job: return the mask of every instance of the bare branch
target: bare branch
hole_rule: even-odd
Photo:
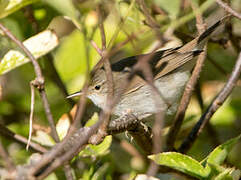
[[[192,75],[187,83],[179,106],[173,123],[169,131],[167,139],[167,146],[168,150],[173,150],[176,137],[181,127],[185,114],[187,108],[191,98],[193,91],[201,72],[206,56],[206,46],[205,44],[204,51],[204,52],[199,55],[196,65],[193,71]],[[192,7],[194,12],[196,12],[196,19],[197,23],[196,24],[199,34],[201,34],[205,29],[205,27],[200,11],[197,11],[197,7],[192,2]]]
[[[20,135],[16,134],[2,125],[0,123],[0,134],[5,137],[9,139],[12,139],[18,143],[20,143],[24,145],[26,145],[28,140],[24,137]],[[43,153],[47,152],[47,149],[38,144],[34,143],[35,142],[30,142],[29,147],[34,150],[38,152]]]
[[[35,96],[34,85],[33,87],[32,82],[30,82],[31,94],[31,106],[30,111],[29,126],[29,135],[27,144],[26,149],[27,150],[28,150],[30,142],[31,142],[32,132],[33,120],[34,108],[35,100]]]
[[[206,124],[208,123],[212,116],[219,108],[224,102],[231,93],[240,75],[241,71],[241,52],[240,52],[234,68],[230,77],[228,81],[220,92],[212,102],[209,106],[205,113],[203,114],[192,130],[179,148],[178,151],[181,152],[187,152],[191,146],[195,141],[199,135],[202,131]]]
[[[220,5],[218,6],[220,6],[226,11],[235,17],[236,17],[241,20],[241,14],[232,9],[229,5],[225,3],[221,0],[216,0],[216,3]]]
[[[0,155],[4,161],[6,168],[9,172],[11,172],[15,170],[15,166],[10,158],[8,154],[5,150],[0,140]]]
[[[1,24],[0,23],[0,28],[8,38],[9,38],[14,42],[24,51],[31,61],[34,67],[36,78],[33,82],[34,84],[38,89],[44,106],[45,112],[51,128],[51,132],[52,136],[56,142],[59,142],[59,138],[57,133],[52,115],[49,104],[48,102],[46,93],[44,89],[44,77],[43,77],[41,69],[37,61],[29,50],[25,47],[23,43],[19,40],[5,27]]]

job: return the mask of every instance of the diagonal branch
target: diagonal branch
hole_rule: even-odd
[[[200,54],[198,58],[197,63],[194,69],[191,77],[187,83],[179,106],[176,114],[175,119],[169,131],[169,133],[167,139],[167,146],[168,150],[173,150],[176,137],[181,127],[182,123],[184,119],[185,113],[190,101],[193,91],[198,79],[202,69],[206,56],[206,46],[205,44],[204,52]],[[200,34],[205,30],[205,26],[201,15],[200,13],[202,12],[198,11],[197,12],[197,7],[192,3],[193,12],[194,10],[196,13],[196,24],[199,34]]]
[[[5,164],[7,170],[10,172],[14,171],[15,167],[15,166],[10,158],[8,154],[5,150],[1,142],[0,140],[0,158],[1,156],[4,161],[4,165]]]
[[[47,118],[51,128],[51,132],[52,136],[56,142],[59,142],[59,138],[56,130],[55,125],[52,114],[50,108],[49,102],[48,102],[46,93],[44,87],[44,79],[40,66],[35,58],[29,50],[25,47],[23,43],[19,40],[5,27],[0,23],[0,28],[8,38],[12,40],[14,42],[24,51],[31,61],[34,67],[36,78],[34,81],[34,85],[38,88],[41,98]]]
[[[226,11],[231,14],[235,17],[236,17],[241,20],[241,14],[232,9],[229,5],[225,3],[221,0],[216,0],[216,3],[220,5],[218,6],[220,6]]]
[[[178,151],[181,152],[187,152],[195,141],[207,123],[208,123],[212,116],[219,108],[224,102],[231,93],[240,75],[241,71],[241,51],[237,60],[237,61],[230,77],[228,81],[220,92],[212,102],[206,111],[201,117],[198,122],[192,130],[179,148]]]

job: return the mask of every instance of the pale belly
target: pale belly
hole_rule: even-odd
[[[113,114],[118,116],[122,116],[126,113],[130,112],[134,114],[138,119],[142,119],[147,117],[159,111],[164,111],[167,115],[171,115],[175,113],[184,90],[185,85],[188,80],[190,76],[190,71],[180,71],[178,72],[174,72],[161,78],[157,79],[154,83],[161,95],[158,99],[154,99],[152,91],[150,86],[146,85],[133,92],[122,97],[118,104],[114,107]],[[156,104],[158,101],[158,105]]]

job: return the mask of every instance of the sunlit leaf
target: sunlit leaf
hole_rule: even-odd
[[[68,16],[72,18],[77,18],[78,13],[72,3],[72,1],[55,0],[50,0],[52,1],[46,0],[43,1],[48,4],[64,15]]]
[[[82,179],[85,180],[90,180],[92,175],[93,175],[94,171],[94,166],[92,165],[89,169],[85,169],[83,173]]]
[[[154,161],[159,165],[165,166],[171,168],[189,175],[198,178],[204,178],[209,176],[210,171],[206,169],[197,161],[189,156],[181,154],[182,153],[172,152],[164,152],[166,153],[161,153],[154,155],[147,156]]]
[[[220,145],[212,151],[208,157],[207,162],[207,163],[212,164],[214,164],[219,165],[223,163],[226,158],[228,154],[236,143],[240,140],[241,136],[240,134],[238,137],[231,139],[224,143],[225,144]]]
[[[85,156],[83,157],[90,156],[98,156],[106,154],[108,151],[112,141],[112,136],[106,136],[103,141],[103,142],[98,145],[87,145],[84,150],[83,150],[78,154],[81,156]]]
[[[23,7],[36,2],[40,0],[1,0],[0,3],[0,18],[3,18],[12,13]]]
[[[214,180],[233,180],[232,176],[230,174],[230,169],[227,169],[221,173],[216,177],[215,178]]]
[[[92,180],[96,180],[105,179],[104,176],[106,172],[110,165],[110,163],[106,163],[104,164],[100,167],[98,169],[93,175],[91,178]]]
[[[47,146],[53,146],[55,144],[53,139],[52,139],[50,135],[45,132],[41,130],[39,130],[32,136],[32,140],[33,140],[42,145]]]
[[[74,30],[72,21],[63,17],[57,17],[52,20],[48,29],[37,34],[24,41],[23,43],[27,49],[31,52],[36,59],[48,53],[58,46],[59,42],[59,39],[69,34]],[[28,57],[23,53],[18,50],[10,50],[5,54],[0,63],[0,75],[1,75],[10,71],[13,69],[30,61]],[[61,32],[60,30],[56,31],[57,27],[52,24],[56,24],[56,21],[61,23]],[[68,26],[68,28],[65,27]]]
[[[58,121],[56,125],[56,129],[60,139],[63,139],[66,135],[68,131],[72,121],[73,121],[77,108],[77,105],[76,105],[71,109],[70,113],[66,113],[62,115],[60,119]]]
[[[35,58],[38,58],[46,54],[57,46],[59,42],[58,38],[54,32],[50,30],[46,30],[30,38],[23,42],[23,43],[29,51],[33,54]],[[15,68],[30,61],[23,53],[17,50],[10,50],[10,51],[6,53],[0,63],[0,75],[6,73]]]
[[[172,18],[176,18],[179,13],[180,9],[180,2],[182,1],[178,0],[174,0],[168,2],[168,4],[166,0],[155,0],[155,3],[166,11],[167,11],[170,17]]]

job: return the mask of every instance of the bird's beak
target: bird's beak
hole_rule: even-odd
[[[84,93],[81,91],[78,92],[74,93],[66,97],[66,98],[70,98],[80,96]]]

